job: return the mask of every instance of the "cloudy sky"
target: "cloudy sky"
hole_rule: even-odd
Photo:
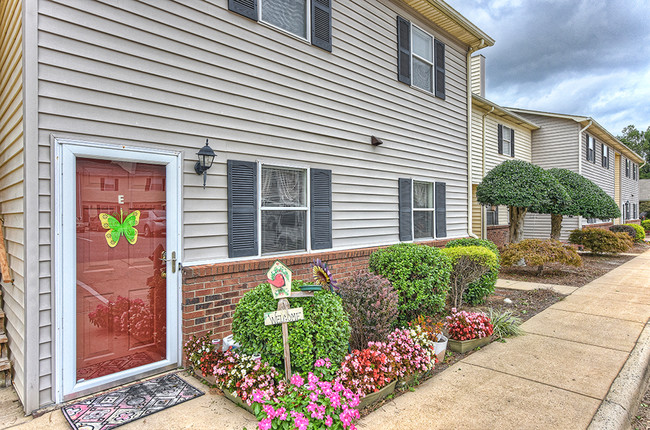
[[[495,40],[495,46],[478,51],[486,57],[487,98],[500,105],[569,114],[591,116],[614,135],[620,135],[623,128],[630,123],[643,130],[650,126],[650,0],[447,0],[448,4],[470,20]]]

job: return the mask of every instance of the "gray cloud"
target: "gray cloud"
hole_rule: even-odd
[[[614,134],[619,134],[623,127],[629,124],[645,129],[650,123],[650,1],[560,0],[529,1],[524,0],[451,0],[447,2],[496,40],[495,46],[479,51],[486,56],[487,76],[487,98],[503,105],[565,113],[592,116]]]

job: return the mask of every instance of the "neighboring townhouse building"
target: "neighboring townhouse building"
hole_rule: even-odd
[[[640,217],[649,218],[648,208],[650,208],[650,179],[639,179],[639,207]]]
[[[3,279],[2,289],[15,388],[27,412],[180,365],[183,340],[211,330],[223,337],[230,332],[233,312],[241,295],[263,281],[267,270],[277,258],[294,270],[294,278],[308,280],[312,260],[326,260],[339,278],[365,265],[375,247],[406,241],[437,244],[470,234],[471,178],[469,59],[472,52],[494,43],[492,39],[440,0],[285,1],[199,0],[184,2],[34,1],[8,0],[0,12],[2,68],[0,72],[0,202],[12,279]],[[210,148],[216,155],[213,165],[205,172],[196,151],[210,164]]]
[[[535,123],[490,101],[485,98],[485,57],[479,54],[472,57],[472,118],[471,122],[472,132],[472,196],[473,200],[472,209],[472,229],[474,234],[492,241],[501,246],[509,241],[509,215],[507,206],[494,206],[488,207],[480,205],[476,199],[476,188],[486,174],[494,167],[507,160],[516,159],[532,162],[531,140],[533,131],[540,128]]]
[[[615,200],[621,209],[622,219],[610,220],[585,219],[581,217],[564,217],[562,224],[561,239],[566,240],[571,230],[588,226],[602,226],[630,222],[638,222],[639,212],[639,168],[645,160],[626,146],[591,117],[560,114],[513,108],[507,108],[541,127],[532,134],[532,162],[544,168],[564,168],[576,172],[593,181]],[[525,238],[548,238],[550,234],[550,215],[538,214],[527,214],[525,219],[524,234]]]

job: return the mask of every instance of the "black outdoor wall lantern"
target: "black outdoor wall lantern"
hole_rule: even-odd
[[[195,172],[199,175],[203,174],[203,188],[205,189],[206,184],[207,170],[209,170],[213,163],[213,161],[216,155],[212,148],[208,145],[208,139],[206,139],[205,145],[197,152],[198,160],[194,166]]]

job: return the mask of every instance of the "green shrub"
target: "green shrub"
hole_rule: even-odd
[[[339,282],[338,291],[342,298],[344,311],[348,314],[351,331],[350,340],[350,348],[361,350],[367,348],[369,341],[387,341],[398,314],[398,294],[387,279],[371,274],[367,271],[354,272],[347,280]]]
[[[380,249],[372,253],[369,259],[369,267],[372,272],[389,280],[399,295],[397,325],[405,325],[411,320],[421,314],[427,315],[442,311],[445,305],[451,270],[451,263],[445,254],[439,249],[432,247],[410,243],[400,243],[386,248]]]
[[[633,245],[633,241],[627,233],[616,233],[608,230],[596,228],[586,228],[582,230],[575,230],[570,233],[569,240],[570,243],[583,246],[587,250],[595,254],[612,253],[618,253],[628,251]]]
[[[628,225],[613,225],[609,227],[609,230],[613,232],[618,233],[622,232],[627,234],[631,237],[632,241],[636,239],[637,234],[635,229]]]
[[[631,223],[629,224],[625,224],[625,226],[628,226],[634,229],[635,233],[634,240],[637,242],[643,242],[645,238],[645,231],[643,227],[640,225]]]
[[[515,316],[512,311],[508,310],[501,311],[489,307],[487,314],[493,326],[493,334],[497,339],[518,336],[524,333],[520,326],[522,322],[521,318]]]
[[[644,229],[646,231],[650,231],[650,219],[642,221],[641,225]]]
[[[449,258],[452,264],[452,270],[450,278],[450,299],[452,307],[457,308],[461,306],[463,298],[470,284],[475,283],[480,280],[486,273],[498,271],[499,265],[497,256],[489,248],[481,246],[458,246],[447,248],[442,250]]]
[[[341,298],[330,291],[316,291],[313,297],[288,299],[292,308],[303,307],[304,320],[288,323],[292,370],[306,374],[313,369],[313,363],[320,358],[328,358],[334,363],[341,363],[348,350],[348,343],[350,332],[347,314],[343,310]],[[277,310],[278,300],[274,299],[271,292],[270,284],[264,283],[245,294],[238,303],[233,317],[232,328],[234,340],[241,344],[241,351],[247,354],[261,354],[263,359],[279,370],[283,368],[283,349],[281,325],[264,325],[263,313]],[[299,281],[293,281],[292,288],[297,290],[303,283]]]
[[[522,258],[528,266],[538,266],[538,277],[542,272],[545,263],[557,263],[579,267],[582,266],[582,259],[572,247],[556,240],[550,239],[546,240],[534,239],[526,239],[516,244],[508,244],[501,254],[502,265],[506,267],[516,265]]]
[[[488,296],[494,292],[495,286],[498,276],[498,266],[485,273],[478,279],[468,285],[463,297],[463,300],[473,306],[482,304]],[[475,238],[463,238],[453,240],[447,243],[446,248],[462,246],[481,246],[489,249],[497,256],[497,263],[501,257],[497,246],[492,241]]]

